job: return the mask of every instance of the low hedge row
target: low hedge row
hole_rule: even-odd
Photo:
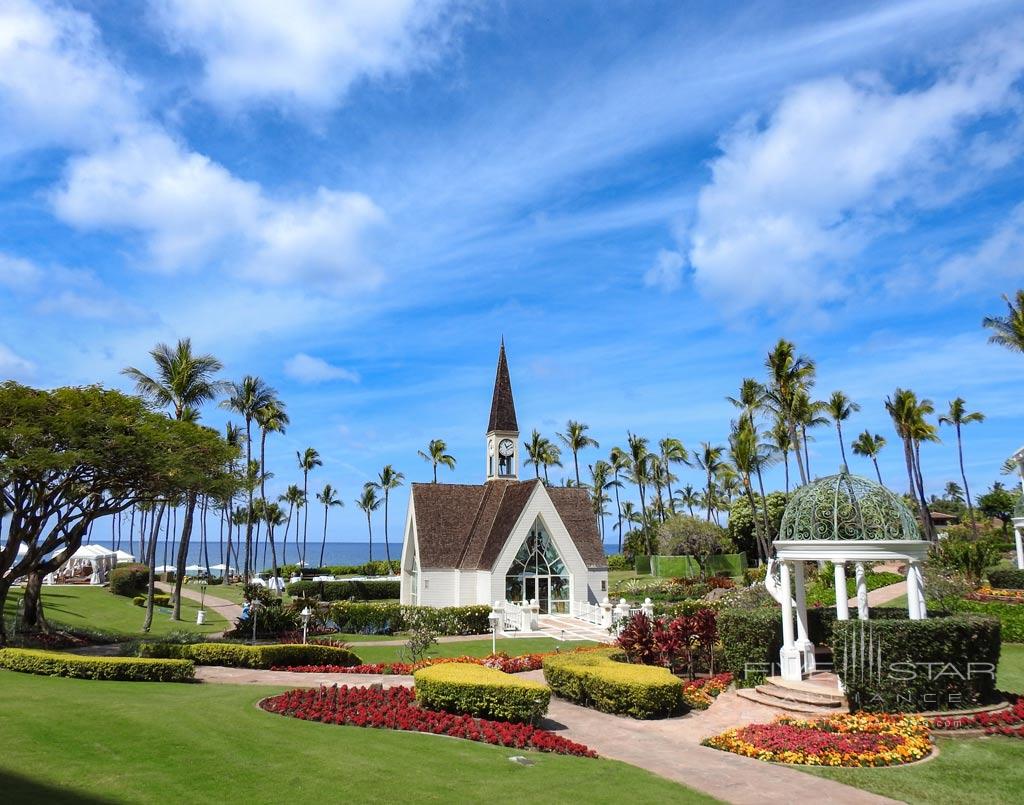
[[[442,636],[485,634],[491,632],[488,617],[491,610],[488,605],[477,605],[437,608],[401,605],[395,602],[346,602],[333,603],[329,610],[328,621],[334,623],[340,632],[354,634],[390,634],[407,629],[412,618]]]
[[[159,607],[170,607],[171,598],[170,594],[157,593],[153,595],[154,606]],[[133,604],[140,607],[143,607],[147,605],[148,595],[138,595],[133,598]]]
[[[310,665],[352,666],[361,664],[361,659],[351,651],[337,647],[314,644],[287,644],[251,645],[228,643],[203,643],[187,644],[165,643],[145,643],[140,646],[140,657],[168,657],[188,659],[199,665],[209,665],[261,669]]]
[[[444,663],[421,669],[414,673],[416,698],[424,708],[505,721],[537,724],[547,711],[551,692],[549,688],[540,683],[522,679],[482,665],[463,663]]]
[[[969,613],[997,618],[1001,625],[1002,639],[1009,643],[1024,643],[1024,604],[1019,604],[994,601],[978,601],[961,599],[950,603],[951,608],[958,612]]]
[[[999,589],[1024,589],[1024,570],[1014,569],[1000,569],[996,570],[989,570],[987,574],[992,587]]]
[[[970,615],[954,615],[920,620],[858,621],[836,621],[833,626],[832,644],[835,668],[842,681],[852,712],[860,710],[875,712],[917,712],[966,708],[989,701],[996,691],[996,670],[1000,653],[1000,625],[997,619]]]
[[[396,599],[400,596],[400,581],[393,579],[382,579],[369,581],[357,580],[344,580],[328,582],[300,581],[289,583],[286,587],[286,591],[289,596],[296,597],[316,598],[322,601],[338,601],[353,600],[362,601]]]
[[[105,680],[132,681],[185,682],[194,679],[194,663],[187,659],[145,659],[126,657],[95,657],[40,650],[8,648],[0,650],[0,667],[13,671],[43,675]]]
[[[627,715],[639,719],[663,718],[686,712],[682,682],[665,668],[625,663],[625,656],[619,649],[611,649],[551,655],[543,660],[544,677],[553,692],[563,698],[604,712]]]

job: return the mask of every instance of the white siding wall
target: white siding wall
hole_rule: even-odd
[[[421,570],[421,605],[439,607],[453,606],[458,601],[459,577],[459,572],[455,570]]]
[[[589,600],[591,604],[600,602],[609,595],[608,590],[608,575],[606,570],[596,571],[590,570],[588,574]],[[601,590],[603,582],[605,589]]]

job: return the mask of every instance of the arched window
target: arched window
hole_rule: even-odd
[[[518,551],[506,576],[506,599],[516,603],[537,599],[541,613],[564,613],[569,611],[570,585],[570,576],[553,542],[541,523],[537,520]]]

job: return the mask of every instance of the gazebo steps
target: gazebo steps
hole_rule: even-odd
[[[824,687],[813,683],[790,683],[786,685],[778,684],[771,678],[766,683],[753,688],[741,689],[736,692],[741,697],[777,709],[798,714],[817,715],[841,712],[845,710],[845,700],[841,694],[828,692]]]

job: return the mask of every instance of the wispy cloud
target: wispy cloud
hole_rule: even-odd
[[[285,362],[284,371],[287,376],[302,383],[319,383],[342,380],[352,382],[359,382],[360,379],[358,373],[330,363],[323,359],[303,353],[297,353]]]
[[[15,353],[12,349],[0,342],[0,376],[20,380],[28,379],[35,372],[35,365],[31,362]]]

